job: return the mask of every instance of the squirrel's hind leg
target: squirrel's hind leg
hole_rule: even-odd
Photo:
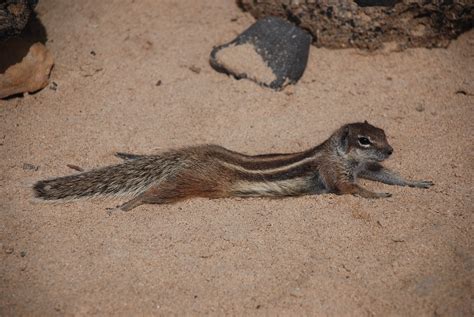
[[[179,200],[179,197],[174,197],[162,189],[157,186],[153,186],[144,192],[140,194],[132,199],[119,206],[122,211],[128,211],[133,209],[143,204],[162,204],[171,203]]]
[[[142,194],[124,203],[118,207],[120,210],[124,211],[128,211],[145,203],[143,200]]]

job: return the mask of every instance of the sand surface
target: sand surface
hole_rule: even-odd
[[[213,46],[227,42],[254,22],[248,14],[239,11],[233,0],[189,1],[77,1],[41,0],[38,6],[39,16],[48,30],[49,46],[56,60],[51,79],[57,85],[33,95],[0,101],[0,315],[207,315],[333,315],[467,316],[473,313],[474,238],[473,211],[474,33],[464,34],[447,49],[413,49],[400,53],[379,52],[370,54],[355,50],[332,50],[311,48],[308,67],[299,84],[278,93],[247,80],[237,81],[210,68],[207,58]],[[372,201],[350,196],[327,195],[276,200],[256,199],[191,200],[173,205],[145,205],[130,212],[107,215],[106,209],[122,201],[100,200],[53,205],[32,203],[29,185],[39,179],[74,173],[66,164],[90,168],[117,162],[113,152],[152,153],[158,149],[212,142],[247,153],[298,151],[319,143],[343,123],[365,119],[385,129],[396,152],[385,164],[409,178],[434,180],[436,186],[427,190],[396,187],[365,181],[366,188],[394,193],[392,198]]]
[[[258,83],[263,83],[269,85],[277,78],[270,67],[264,60],[262,56],[258,53],[256,47],[249,43],[238,45],[232,45],[223,48],[216,53],[216,60],[219,64],[230,72],[230,73],[238,75],[237,77],[241,78],[242,73],[246,78],[254,80]]]

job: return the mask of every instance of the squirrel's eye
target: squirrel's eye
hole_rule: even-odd
[[[359,137],[358,140],[361,145],[370,145],[371,143],[369,139],[365,137]]]

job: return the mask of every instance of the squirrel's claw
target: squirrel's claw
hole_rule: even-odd
[[[425,188],[425,189],[429,188],[435,184],[431,181],[427,181],[423,180],[421,181],[415,181],[413,182],[408,186],[412,187],[421,188]]]

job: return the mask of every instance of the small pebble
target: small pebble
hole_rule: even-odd
[[[419,105],[414,109],[419,112],[423,112],[425,109],[423,105]]]
[[[289,96],[293,95],[295,91],[294,90],[293,86],[289,86],[291,87],[287,87],[285,90],[285,94],[288,96]]]
[[[24,171],[25,170],[30,170],[37,171],[39,168],[39,166],[36,166],[32,164],[28,163],[24,163],[22,167]]]
[[[27,253],[26,251],[21,251],[20,254],[21,257],[25,257]]]
[[[474,94],[470,93],[463,89],[460,89],[456,91],[456,94],[460,94],[470,96],[474,95]]]
[[[8,247],[5,249],[5,253],[8,254],[12,254],[14,252],[14,248],[12,247]]]
[[[195,73],[198,74],[201,72],[201,68],[200,68],[196,66],[193,65],[189,67],[190,70]]]
[[[66,166],[72,169],[77,171],[82,172],[85,170],[80,167],[76,165],[71,164],[67,164]]]
[[[158,80],[155,85],[156,86],[161,86],[162,82],[161,80]]]
[[[405,242],[405,240],[401,238],[396,238],[391,240],[396,243]]]
[[[290,291],[290,295],[294,297],[302,297],[303,295],[300,288],[296,287],[298,288],[295,288]]]

